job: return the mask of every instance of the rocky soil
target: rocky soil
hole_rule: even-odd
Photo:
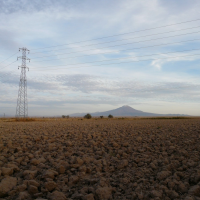
[[[37,121],[33,122],[4,122],[0,121],[0,199],[11,200],[9,199],[24,200],[35,199],[40,200],[44,199],[57,200],[75,199],[88,200],[130,199],[151,200],[176,200],[180,199],[189,200],[200,200],[200,119],[140,119],[136,120],[120,119],[102,119],[94,120],[67,119],[65,120]]]

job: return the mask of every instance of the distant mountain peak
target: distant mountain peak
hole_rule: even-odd
[[[103,112],[89,113],[93,116],[108,116],[110,114],[114,116],[125,116],[129,117],[134,116],[170,116],[168,115],[158,114],[145,112],[138,110],[135,109],[127,105],[124,105],[124,106],[117,108],[116,109]],[[85,115],[87,113],[78,113],[70,115],[71,116],[81,116],[81,117]],[[172,116],[178,116],[176,115],[169,115]]]
[[[130,108],[130,106],[126,105],[125,105],[121,107],[126,107]]]

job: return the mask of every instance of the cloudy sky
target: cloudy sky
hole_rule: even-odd
[[[155,0],[148,1],[144,0],[101,0],[97,1],[91,0],[35,0],[31,1],[25,0],[0,0],[0,117],[3,113],[15,116],[20,74],[18,68],[21,64],[21,60],[17,60],[17,56],[22,56],[18,49],[22,47],[28,48],[31,52],[26,56],[32,60],[26,64],[30,69],[27,71],[29,116],[51,116],[81,112],[89,112],[104,111],[127,105],[142,111],[165,114],[181,114],[200,115],[200,17],[199,13],[200,1],[196,0],[179,0],[175,1]]]

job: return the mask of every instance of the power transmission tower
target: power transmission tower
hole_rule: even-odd
[[[25,118],[28,117],[28,110],[27,93],[27,83],[26,72],[26,68],[30,69],[26,66],[26,62],[28,59],[30,63],[30,59],[26,57],[26,52],[28,51],[29,54],[29,50],[28,49],[23,47],[24,48],[20,48],[19,51],[22,51],[22,56],[17,58],[17,59],[20,58],[22,59],[22,65],[18,67],[18,70],[21,66],[21,72],[19,86],[18,96],[17,103],[16,113],[16,117],[20,118],[23,117]]]

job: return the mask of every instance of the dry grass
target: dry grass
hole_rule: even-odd
[[[34,118],[15,118],[14,120],[17,122],[29,122],[36,121],[38,119]]]
[[[196,116],[176,116],[170,117],[168,116],[164,117],[166,116],[162,117],[115,117],[111,119],[112,118],[103,117],[105,118],[93,117],[90,119],[86,119],[83,117],[72,117],[68,118],[54,117],[37,117],[19,118],[0,118],[0,122],[25,122],[42,121],[77,121],[82,120],[86,121],[91,120],[89,121],[99,120],[103,121],[112,120],[165,120],[167,119],[172,120],[195,119],[200,119],[200,117]]]

